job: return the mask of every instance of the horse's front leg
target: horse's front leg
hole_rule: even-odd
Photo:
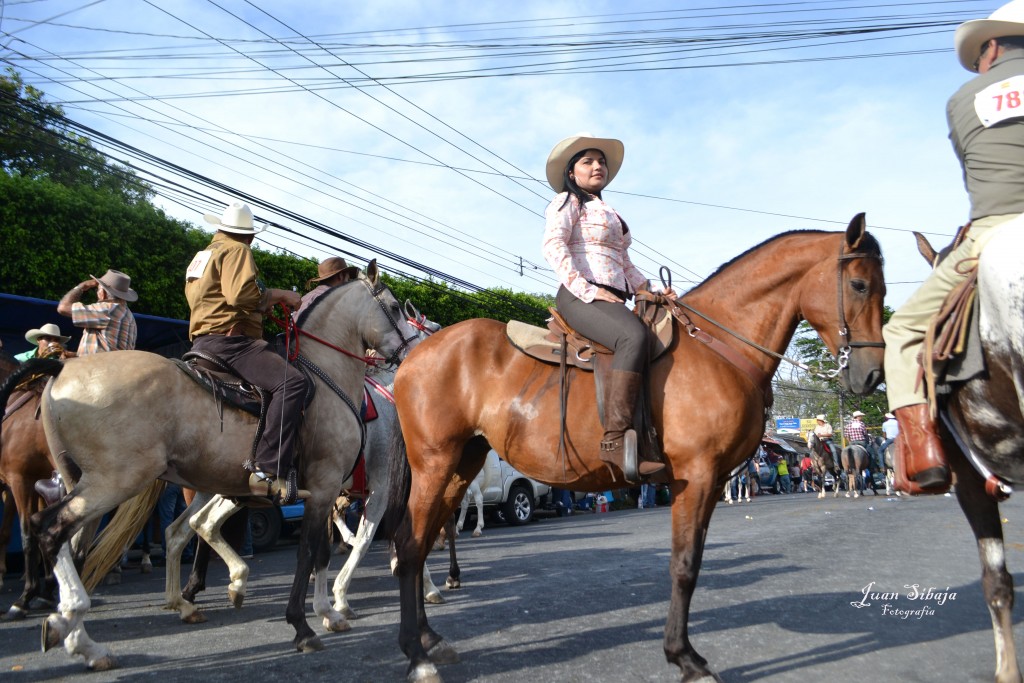
[[[349,619],[359,618],[357,614],[350,606],[346,597],[355,571],[367,553],[388,501],[386,493],[374,489],[372,503],[368,501],[352,544],[352,548],[341,571],[336,578],[333,586],[334,610]]]
[[[688,638],[688,620],[692,597],[701,565],[705,539],[711,514],[717,501],[717,487],[712,478],[691,479],[687,483],[684,478],[672,482],[672,556],[670,564],[672,583],[671,598],[664,639],[664,652],[668,661],[677,665],[681,671],[681,679],[684,683],[720,681],[716,673],[707,666],[707,661],[696,652]]]
[[[300,652],[310,652],[322,650],[324,646],[321,640],[310,627],[305,617],[305,604],[311,572],[315,572],[319,580],[314,605],[319,616],[325,616],[325,625],[328,613],[334,613],[336,621],[347,624],[343,616],[331,609],[327,599],[326,573],[330,552],[328,530],[333,500],[308,499],[305,505],[305,511],[301,527],[299,548],[297,554],[296,570],[286,610],[286,621],[297,631],[293,643]]]
[[[984,482],[977,472],[957,449],[947,445],[950,463],[956,475],[957,484],[955,488],[957,498],[975,536],[982,566],[982,588],[992,621],[996,655],[995,683],[1020,683],[1022,678],[1016,656],[1013,629],[1014,582],[1006,567],[1003,535],[998,503],[985,493]]]
[[[12,496],[8,488],[4,485],[0,483],[0,502],[3,508],[3,516],[0,522],[0,588],[3,588],[3,577],[7,573],[6,556],[6,550],[9,543],[13,528],[16,511]]]

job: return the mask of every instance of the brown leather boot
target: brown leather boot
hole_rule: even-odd
[[[621,370],[611,370],[605,404],[606,428],[600,446],[600,456],[602,460],[618,467],[627,481],[636,481],[650,476],[664,469],[664,463],[645,461],[638,462],[637,445],[637,436],[632,426],[633,415],[643,378],[640,373]]]
[[[894,413],[900,426],[896,442],[895,487],[913,495],[926,494],[942,494],[949,490],[951,483],[951,474],[934,421],[930,417],[928,404],[916,404],[896,409]]]

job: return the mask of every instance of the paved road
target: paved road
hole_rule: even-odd
[[[883,497],[818,501],[808,494],[762,497],[749,504],[719,505],[709,531],[705,560],[691,615],[691,641],[727,682],[991,681],[994,665],[990,620],[980,594],[978,562],[972,536],[953,498],[901,499]],[[667,508],[545,519],[522,528],[488,526],[483,537],[461,543],[464,589],[448,594],[449,603],[428,608],[432,625],[460,650],[462,662],[441,669],[446,681],[518,682],[523,681],[678,681],[677,670],[665,663],[660,644],[667,610],[670,516]],[[72,660],[61,650],[38,652],[40,616],[16,623],[0,622],[0,681],[29,682],[67,679],[93,682],[155,680],[163,682],[236,681],[243,676],[260,676],[272,681],[403,681],[405,664],[397,645],[397,586],[385,568],[386,547],[376,543],[355,581],[352,605],[363,614],[349,633],[324,635],[325,651],[304,656],[289,649],[293,632],[282,617],[296,549],[284,546],[253,560],[249,598],[241,611],[227,606],[223,565],[215,564],[203,603],[210,622],[189,628],[161,609],[162,569],[147,577],[131,571],[123,585],[99,589],[87,623],[92,637],[111,645],[119,659],[119,670],[86,675],[81,660]],[[1018,584],[1024,584],[1024,504],[1019,496],[1004,506],[1008,561]],[[957,594],[944,602],[908,600],[908,586],[914,584]],[[876,590],[900,593],[897,601],[874,600],[863,609],[850,606],[872,582]],[[884,603],[902,609],[925,609],[910,618],[885,614]],[[0,594],[0,607],[12,602],[15,588],[11,576]],[[440,576],[442,560],[432,555],[431,562]]]

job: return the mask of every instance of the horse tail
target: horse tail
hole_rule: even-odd
[[[392,430],[388,453],[388,471],[386,485],[388,504],[383,518],[389,539],[394,542],[406,517],[411,486],[411,474],[406,447],[399,420],[397,415]]]
[[[165,482],[156,479],[149,488],[120,505],[109,522],[90,547],[81,576],[85,589],[90,593],[120,560],[129,544],[135,539],[148,521],[165,486]]]
[[[22,383],[25,378],[33,376],[58,376],[64,368],[64,363],[58,360],[50,358],[35,358],[23,363],[8,376],[0,387],[0,405],[6,406],[8,399],[18,385]]]

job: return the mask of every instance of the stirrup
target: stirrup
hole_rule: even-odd
[[[252,495],[269,499],[276,505],[291,505],[301,499],[310,498],[310,491],[297,488],[297,476],[294,468],[289,470],[288,476],[281,478],[275,478],[270,474],[265,472],[257,466],[251,470],[249,481],[249,488]]]

